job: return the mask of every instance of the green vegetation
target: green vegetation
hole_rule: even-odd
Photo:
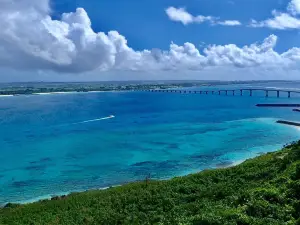
[[[274,153],[269,153],[247,161],[238,166],[224,169],[208,170],[195,174],[166,181],[151,181],[147,180],[101,191],[89,191],[82,193],[75,193],[65,197],[58,197],[53,200],[48,200],[26,205],[20,205],[10,204],[0,210],[0,224],[18,224],[22,225],[29,224],[106,224],[171,224],[226,225],[232,224],[244,225],[248,224],[267,225],[300,224],[300,141],[288,146],[282,150]]]
[[[29,95],[39,93],[67,92],[80,92],[103,91],[134,91],[156,89],[164,89],[188,87],[194,87],[200,84],[194,83],[181,83],[175,84],[171,83],[165,84],[140,84],[142,83],[132,84],[128,83],[124,84],[116,83],[112,84],[106,83],[36,83],[32,84],[30,83],[25,85],[23,84],[19,85],[15,84],[8,86],[0,87],[0,95]]]
[[[0,84],[0,95],[29,95],[39,93],[67,92],[79,92],[102,91],[134,91],[156,89],[167,89],[184,88],[204,86],[226,85],[235,84],[242,84],[261,83],[262,81],[257,82],[251,81],[246,82],[244,81],[179,81],[126,81],[120,82],[114,81],[116,82],[44,82],[22,83]]]

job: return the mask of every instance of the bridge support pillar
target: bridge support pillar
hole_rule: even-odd
[[[226,89],[226,92],[225,90],[227,96],[228,92]]]
[[[280,94],[279,96],[279,91],[277,91],[277,98],[279,98]]]
[[[206,91],[206,94],[208,94],[208,91]]]
[[[266,97],[270,96],[269,95],[268,91],[266,91]]]
[[[289,90],[288,94],[288,98],[292,97],[291,96],[291,92]]]
[[[252,90],[250,90],[250,96],[252,96]]]
[[[233,97],[235,95],[235,91],[233,89]]]
[[[240,90],[240,95],[243,96],[243,90]]]
[[[221,91],[218,91],[219,96],[221,93]]]

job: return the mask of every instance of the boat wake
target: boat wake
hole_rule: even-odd
[[[80,124],[94,122],[104,120],[106,120],[111,119],[116,117],[113,115],[109,115],[111,116],[99,118],[91,120],[81,121],[83,122],[72,123],[75,124]]]

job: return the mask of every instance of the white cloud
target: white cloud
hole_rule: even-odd
[[[185,25],[189,24],[194,22],[194,17],[183,8],[178,8],[170,7],[166,9],[166,12],[170,20],[183,23]]]
[[[168,7],[165,11],[168,16],[170,20],[177,22],[181,22],[182,24],[187,25],[193,23],[202,23],[207,22],[211,25],[215,25],[232,26],[238,26],[242,23],[236,20],[230,20],[220,21],[217,17],[209,16],[197,15],[199,16],[194,16],[188,12],[187,12],[185,8],[182,8]]]
[[[278,63],[282,65],[288,62],[279,54],[273,50],[277,42],[277,38],[274,34],[264,40],[262,44],[254,44],[240,48],[233,44],[222,46],[218,45],[214,45],[204,50],[208,64],[216,66],[217,65],[233,65],[237,67],[254,67],[258,66],[267,65],[271,67],[276,66]]]
[[[293,15],[295,15],[300,14],[300,0],[291,0],[291,1],[288,5],[287,10]]]
[[[201,52],[191,43],[186,43],[181,46],[174,43],[170,44],[169,50],[165,51],[158,49],[136,51],[128,46],[127,39],[116,31],[111,31],[107,33],[93,31],[89,17],[84,9],[78,8],[75,12],[63,14],[60,20],[54,20],[49,16],[50,9],[48,0],[25,0],[21,1],[15,0],[12,5],[10,0],[1,0],[0,5],[0,67],[23,71],[52,71],[60,73],[84,73],[92,71],[96,73],[109,71],[115,73],[119,71],[161,72],[176,71],[206,71],[215,68],[257,68],[261,69],[296,68],[300,61],[300,48],[293,48],[281,54],[274,50],[277,40],[276,35],[271,35],[261,43],[255,43],[248,46],[239,47],[233,44],[223,45],[212,45],[206,48]]]
[[[226,26],[238,26],[242,25],[241,22],[240,22],[236,20],[224,20],[226,21],[222,21],[218,22],[218,24]]]
[[[293,0],[288,4],[287,8],[287,12],[278,12],[275,10],[272,11],[273,18],[267,19],[263,21],[259,21],[253,20],[250,23],[250,27],[255,27],[253,28],[262,27],[267,27],[269,28],[282,30],[289,29],[300,29],[300,20],[297,16],[300,12],[300,0]]]
[[[187,12],[185,8],[182,8],[168,7],[165,11],[168,16],[170,20],[183,23],[185,25],[192,23],[202,23],[208,21],[213,21],[214,19],[214,17],[208,16],[201,16],[203,15],[195,16],[192,15],[188,12]]]
[[[194,22],[197,23],[209,22],[213,23],[216,19],[217,21],[217,18],[210,16],[205,16],[199,15],[195,17],[194,18]]]

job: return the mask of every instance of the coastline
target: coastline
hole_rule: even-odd
[[[88,224],[158,224],[179,224],[178,222],[185,224],[222,224],[226,222],[230,224],[297,224],[300,218],[299,209],[300,141],[296,141],[278,151],[258,156],[234,167],[204,170],[198,173],[182,177],[178,177],[168,180],[154,180],[146,178],[138,182],[134,182],[103,190],[93,190],[54,197],[50,200],[41,201],[30,204],[8,204],[0,210],[0,224],[7,224]],[[269,216],[269,220],[265,220],[265,215]]]
[[[187,171],[177,174],[170,176],[157,179],[158,181],[165,180],[170,180],[177,177],[184,177],[192,174],[196,174],[204,170],[211,169],[216,169],[232,167],[238,166],[248,159],[252,159],[260,155],[268,153],[277,151],[283,147],[284,147],[285,143],[277,145],[267,145],[259,146],[255,149],[251,148],[246,149],[236,153],[235,155],[230,153],[224,157],[224,163],[214,164],[200,170],[195,170]],[[4,202],[0,203],[0,207],[5,205],[9,203],[16,204],[22,204],[22,205],[26,204],[33,203],[45,200],[48,200],[65,197],[73,193],[80,193],[89,191],[100,190],[104,190],[113,187],[126,185],[128,183],[124,183],[118,184],[110,186],[98,187],[96,186],[92,188],[88,189],[80,189],[70,190],[63,192],[59,192],[61,191],[51,193],[51,192],[47,193],[43,195],[18,201],[12,201]],[[289,129],[295,129],[300,133],[300,127],[292,126],[288,126],[281,124],[276,123],[277,118],[268,118],[267,122],[264,118],[256,118],[253,120],[261,120],[264,122],[278,124],[278,126],[282,126],[289,127]],[[138,182],[140,180],[129,182],[130,183]],[[226,122],[232,122],[231,120]],[[249,119],[250,121],[254,119]],[[300,140],[300,134],[299,135]]]
[[[109,92],[107,93],[122,92],[130,92],[134,90],[110,90],[108,91],[90,91],[82,92],[78,91],[62,92],[51,92],[39,93],[23,94],[18,94],[10,95],[12,94],[6,95],[0,95],[0,97],[11,97],[28,96],[32,96],[36,95],[40,96],[45,95],[50,95],[67,94],[79,94],[96,93],[102,93]]]
[[[131,182],[104,187],[95,188],[78,190],[72,190],[65,192],[50,193],[39,197],[32,198],[27,200],[7,202],[0,204],[0,208],[10,204],[24,205],[41,202],[46,201],[50,201],[62,199],[66,198],[73,194],[79,194],[87,192],[98,191],[106,190],[112,188],[125,186],[129,184],[132,184],[144,181],[142,180],[137,180]],[[224,169],[238,166],[244,163],[245,161],[250,160],[269,153],[274,153],[280,151],[284,148],[283,144],[282,147],[277,146],[272,149],[268,148],[264,151],[259,150],[249,155],[244,154],[245,157],[225,164],[215,164],[211,166],[204,169],[192,172],[182,173],[182,174],[154,180],[152,181],[167,181],[172,180],[178,178],[183,178],[191,175],[195,175],[204,171],[208,170],[212,170],[214,171],[220,169]],[[266,146],[262,146],[258,148],[265,149]],[[297,129],[300,133],[300,129]]]
[[[73,193],[83,192],[97,190],[104,190],[110,188],[110,187],[100,187],[102,188],[97,188],[78,190],[71,190],[67,192],[59,192],[42,196],[36,198],[30,199],[24,201],[16,202],[18,204],[25,204],[37,202],[44,200],[48,200],[52,198],[61,197],[72,194]],[[121,91],[114,90],[110,91],[98,91],[78,92],[57,92],[41,93],[29,94],[32,95],[48,95],[55,94],[53,95],[66,94],[78,94],[83,93],[81,94],[88,93],[93,93],[112,92],[110,93],[117,92],[132,92],[130,91]],[[234,161],[228,166],[218,166],[214,167],[214,169],[221,168],[233,167],[238,165],[242,163],[246,160],[255,157],[255,156],[251,157],[245,157],[245,159],[244,160],[240,160]],[[24,96],[22,95],[3,95],[1,97]],[[198,172],[188,173],[182,176],[186,176],[188,175],[197,173],[202,171],[196,171]],[[300,129],[300,128],[294,126],[290,126],[291,128],[293,127],[299,131]],[[124,184],[120,184],[118,185],[111,186],[111,187],[122,186]],[[173,178],[175,177],[169,177],[171,178],[163,179],[159,179],[162,180],[168,180]],[[265,153],[269,152],[270,151],[266,151]],[[275,151],[278,149],[274,150]],[[212,168],[207,168],[210,169]]]
[[[39,202],[44,201],[51,201],[53,200],[65,198],[73,194],[82,193],[92,191],[97,191],[106,190],[110,188],[118,187],[126,185],[128,183],[123,183],[125,184],[119,184],[106,187],[98,188],[87,189],[77,190],[73,190],[65,192],[58,192],[54,194],[49,194],[34,198],[26,200],[13,202],[7,202],[3,204],[0,205],[0,208],[3,207],[8,204],[16,204],[25,205]],[[131,182],[129,183],[133,183],[135,182]],[[139,181],[134,181],[137,182]]]
[[[156,179],[157,181],[170,180],[180,177],[185,177],[191,175],[200,173],[202,171],[209,169],[215,170],[217,169],[235,167],[250,159],[252,159],[264,154],[278,151],[286,145],[286,142],[281,144],[273,145],[265,145],[256,147],[256,149],[248,149],[237,153],[233,156],[229,154],[231,156],[225,155],[228,159],[226,163],[214,164],[206,168],[199,170],[193,170],[180,173],[173,176],[163,177],[165,178]],[[0,203],[0,207],[4,206],[9,203],[14,204],[19,204],[24,205],[38,202],[46,200],[54,200],[58,198],[63,198],[70,195],[74,193],[81,193],[85,192],[101,190],[105,190],[114,187],[123,186],[129,183],[139,182],[141,180],[137,180],[131,182],[118,184],[110,186],[99,187],[95,187],[90,189],[78,189],[61,192],[60,191],[46,194],[41,196],[30,198],[25,200],[15,201],[11,201]],[[294,126],[288,126],[284,124],[280,124],[276,122],[277,120],[275,117],[266,121],[272,123],[277,124],[281,126],[289,127],[289,129],[297,130],[299,133],[299,140],[300,138],[300,127]],[[264,118],[255,118],[255,120],[262,119],[265,123]],[[232,122],[231,120],[227,122]]]

